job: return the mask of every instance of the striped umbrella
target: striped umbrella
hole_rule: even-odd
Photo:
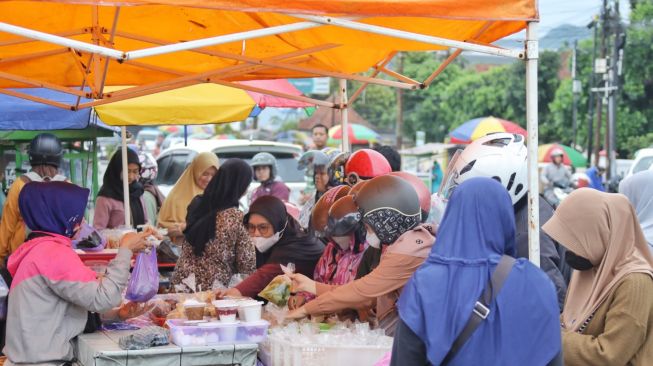
[[[349,140],[350,144],[368,144],[371,142],[377,141],[379,139],[379,135],[373,130],[363,125],[350,123],[348,126],[348,132]],[[337,144],[341,142],[342,136],[342,129],[341,125],[337,125],[329,129],[329,144]]]
[[[528,132],[517,124],[509,121],[493,117],[482,117],[469,120],[450,132],[451,143],[458,144],[468,144],[475,140],[488,134],[488,133],[501,132],[506,132],[520,134],[526,137]]]
[[[586,157],[580,152],[576,150],[571,147],[564,145],[555,143],[551,144],[540,145],[538,148],[538,162],[551,162],[550,154],[555,148],[563,150],[563,164],[572,166],[577,167],[585,167],[587,163]]]

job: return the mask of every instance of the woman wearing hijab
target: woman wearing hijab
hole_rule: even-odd
[[[621,182],[619,186],[619,192],[626,195],[635,209],[642,230],[651,250],[653,250],[653,170],[648,170],[632,175]]]
[[[99,191],[95,209],[93,224],[96,229],[111,229],[119,227],[125,224],[125,212],[124,208],[122,158],[121,154],[118,150],[111,158],[104,176],[103,185]],[[141,167],[139,158],[136,152],[128,148],[127,150],[128,172],[129,196],[131,218],[131,222],[134,228],[147,223],[148,219],[143,198],[144,190],[143,186],[139,181]]]
[[[449,200],[445,215],[439,226],[437,240],[423,266],[417,270],[406,286],[399,301],[400,320],[393,347],[391,365],[441,365],[470,317],[476,302],[487,285],[502,255],[514,256],[516,251],[514,213],[510,197],[502,185],[490,178],[472,178],[458,186]],[[524,258],[519,258],[513,265],[495,300],[489,304],[489,315],[476,329],[448,363],[450,365],[548,365],[561,352],[559,310],[554,286],[544,273]]]
[[[296,319],[311,315],[331,314],[347,309],[369,308],[375,303],[374,311],[379,328],[383,329],[389,335],[393,336],[398,318],[396,304],[402,289],[418,267],[422,265],[429,252],[434,240],[431,227],[420,225],[421,214],[418,195],[411,184],[399,177],[388,175],[384,175],[368,180],[356,194],[354,199],[361,213],[360,218],[367,229],[366,240],[370,246],[378,249],[383,245],[387,247],[378,266],[370,274],[341,286],[318,283],[300,274],[296,274],[292,276],[294,290],[307,292],[317,295],[316,299],[287,314],[287,318]]]
[[[196,156],[180,177],[162,205],[158,218],[158,225],[164,228],[168,229],[168,236],[176,243],[180,244],[183,240],[183,231],[186,227],[186,222],[187,208],[195,196],[202,194],[214,176],[218,173],[219,161],[215,153],[209,152],[204,152]]]
[[[132,253],[146,248],[145,238],[154,233],[149,230],[139,234],[131,233],[124,236],[115,258],[109,263],[106,274],[100,279],[96,278],[96,273],[85,265],[71,247],[71,239],[79,230],[87,203],[89,190],[65,182],[33,182],[25,185],[19,197],[20,212],[28,228],[32,231],[27,240],[9,258],[7,267],[12,277],[8,308],[6,345],[3,351],[8,358],[7,365],[20,364],[30,364],[57,365],[71,362],[74,358],[72,340],[83,332],[87,319],[87,311],[105,312],[120,304],[122,300],[121,295],[127,284]]]
[[[565,365],[653,365],[653,259],[634,210],[626,197],[619,194],[607,194],[585,187],[570,194],[561,204],[553,216],[543,227],[544,231],[567,249],[566,261],[574,269],[561,319],[563,330],[562,335]]]
[[[240,199],[246,192],[252,180],[252,169],[245,161],[235,158],[225,162],[207,186],[203,194],[195,197],[189,206],[186,221],[189,225],[184,232],[185,240],[182,246],[182,252],[171,280],[173,285],[177,285],[191,274],[195,275],[197,286],[204,290],[211,290],[215,280],[226,286],[233,275],[238,273],[249,274],[255,270],[256,260],[255,251],[248,233],[243,225],[243,214],[238,208]]]
[[[303,233],[297,221],[287,213],[286,207],[282,201],[273,196],[264,196],[259,198],[251,205],[248,213],[244,218],[243,222],[249,233],[256,248],[256,271],[237,286],[220,293],[219,296],[240,296],[255,297],[277,276],[283,274],[280,265],[286,265],[290,262],[295,264],[296,272],[311,276],[324,248],[323,244],[314,238]]]

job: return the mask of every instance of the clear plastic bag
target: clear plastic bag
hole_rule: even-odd
[[[126,293],[125,298],[131,301],[138,302],[144,302],[149,300],[157,293],[159,285],[159,277],[157,259],[157,255],[155,250],[152,250],[148,253],[142,253],[138,254],[135,265],[130,278]]]
[[[79,240],[73,240],[72,244],[74,249],[78,249],[82,250],[86,252],[93,252],[102,251],[106,247],[107,241],[95,228],[91,226],[84,222],[81,227],[79,234]]]
[[[259,294],[260,297],[269,301],[279,306],[286,306],[290,295],[292,282],[288,275],[294,273],[295,269],[295,265],[289,262],[287,266],[280,265],[284,275],[280,275],[275,277]]]
[[[236,273],[238,274],[234,274],[231,278],[228,285],[228,288],[233,288],[240,284],[242,281],[248,277],[248,275],[240,273]]]

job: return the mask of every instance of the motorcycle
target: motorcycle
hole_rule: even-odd
[[[558,207],[563,200],[575,189],[574,185],[570,182],[554,182],[552,187],[549,188],[544,191],[543,195],[545,199],[554,209]]]

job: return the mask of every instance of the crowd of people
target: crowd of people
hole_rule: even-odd
[[[199,290],[214,290],[216,297],[256,297],[275,277],[284,274],[280,265],[295,264],[286,320],[336,315],[342,319],[367,321],[395,338],[390,365],[474,365],[487,363],[505,365],[648,365],[653,363],[653,226],[653,171],[636,174],[621,183],[619,195],[588,188],[574,191],[554,208],[540,195],[540,268],[529,262],[528,240],[527,153],[523,136],[506,133],[493,134],[476,140],[451,159],[447,168],[437,194],[419,178],[401,170],[401,159],[393,148],[362,149],[350,154],[325,146],[328,129],[320,124],[313,129],[315,148],[302,155],[298,167],[306,170],[310,182],[301,211],[289,204],[289,190],[278,175],[274,155],[259,152],[249,163],[235,157],[220,163],[214,153],[199,154],[187,168],[165,200],[152,181],[157,171],[135,151],[128,151],[127,165],[131,220],[135,228],[147,224],[167,228],[170,239],[182,248],[171,282],[175,288],[184,292],[184,279],[193,274]],[[0,253],[4,266],[3,275],[10,286],[5,354],[11,364],[62,364],[74,358],[70,340],[83,332],[92,312],[104,319],[137,315],[145,309],[121,303],[129,272],[129,257],[147,247],[145,237],[158,234],[151,228],[123,237],[116,259],[110,263],[105,276],[97,277],[71,249],[71,240],[77,236],[83,221],[89,191],[67,182],[56,172],[64,150],[53,135],[40,135],[30,145],[31,172],[11,186],[0,225]],[[124,225],[122,158],[119,153],[111,158],[95,206],[93,225],[97,230]],[[554,151],[553,164],[542,172],[542,181],[551,186],[568,177],[558,151]],[[254,179],[261,184],[249,197],[249,210],[242,212],[238,206]],[[248,276],[241,282],[229,287],[230,279],[238,273]]]

